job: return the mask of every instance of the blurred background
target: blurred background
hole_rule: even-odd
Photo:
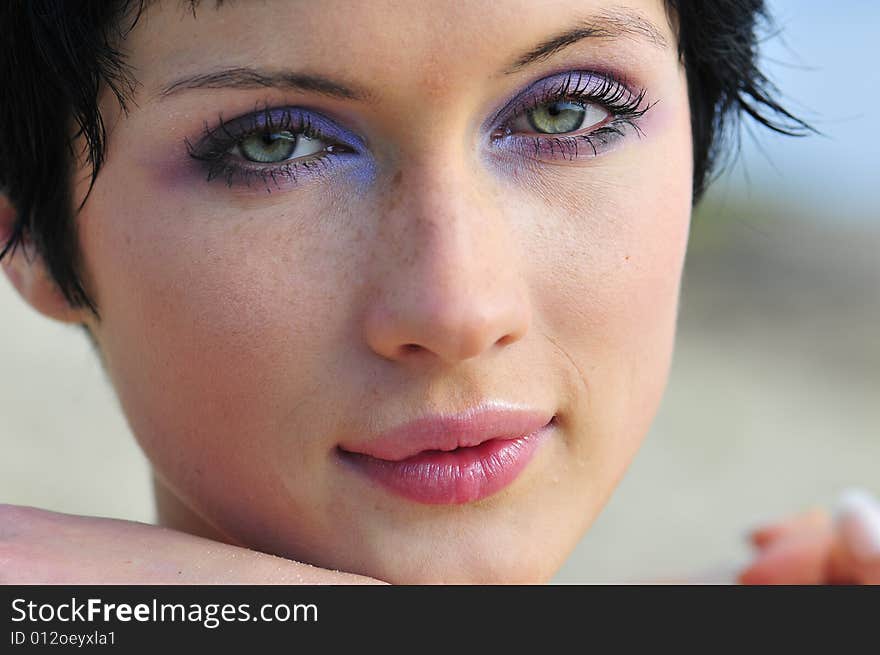
[[[554,580],[559,583],[694,580],[725,582],[748,557],[747,530],[762,521],[817,506],[831,507],[841,491],[856,485],[880,495],[880,136],[880,47],[875,33],[880,24],[880,5],[869,0],[843,0],[833,3],[769,0],[780,32],[763,43],[764,68],[783,91],[784,104],[824,134],[801,139],[776,137],[756,128],[743,133],[741,157],[717,180],[695,214],[684,280],[677,346],[669,387],[650,435],[609,504]],[[52,323],[26,307],[4,277],[0,280],[0,360],[0,502],[32,505],[66,512],[153,521],[147,464],[136,445],[87,340],[78,329]]]

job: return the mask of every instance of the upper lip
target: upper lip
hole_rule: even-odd
[[[341,450],[390,461],[400,461],[427,450],[451,451],[457,448],[474,446],[493,439],[514,439],[532,434],[542,429],[554,418],[554,414],[544,411],[515,407],[508,405],[487,403],[456,414],[440,414],[428,415],[400,425],[382,433],[347,444],[340,444]]]

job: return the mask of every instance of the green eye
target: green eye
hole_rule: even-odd
[[[297,135],[285,131],[273,133],[255,134],[241,141],[238,145],[240,152],[247,160],[259,163],[277,163],[289,159],[296,149],[297,145]]]
[[[527,112],[528,121],[531,127],[538,132],[550,134],[560,134],[575,131],[582,126],[587,112],[582,105],[571,102],[561,101],[541,105]]]

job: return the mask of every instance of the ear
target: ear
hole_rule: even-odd
[[[36,310],[53,319],[67,323],[85,323],[84,310],[72,308],[49,273],[41,256],[36,253],[32,243],[25,238],[14,250],[7,251],[0,263],[7,277],[24,300]],[[0,194],[0,251],[4,247],[14,230],[17,216],[15,209],[4,194]]]

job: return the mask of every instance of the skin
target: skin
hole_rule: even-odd
[[[107,160],[78,219],[85,278],[102,318],[67,306],[37,260],[15,255],[3,268],[33,307],[56,320],[86,324],[93,335],[134,434],[153,465],[162,531],[144,569],[114,569],[117,579],[173,579],[169,571],[214,558],[263,551],[290,560],[391,582],[538,582],[550,579],[603,507],[647,433],[667,382],[691,210],[691,143],[686,80],[663,1],[393,3],[299,2],[234,3],[191,13],[168,1],[151,6],[122,45],[139,83],[131,113],[122,116],[110,97],[101,100],[109,128]],[[481,501],[455,506],[425,506],[393,496],[335,461],[337,444],[429,413],[458,411],[485,401],[503,401],[556,414],[559,427],[511,486]],[[537,161],[509,152],[500,157],[482,124],[512,96],[552,73],[609,69],[646,92],[646,102],[656,102],[632,132],[594,159]],[[296,185],[227,188],[187,154],[184,140],[198,141],[206,123],[251,112],[257,104],[309,107],[364,138],[369,146],[357,161]],[[369,89],[369,103],[280,88],[185,90],[160,99],[157,92],[177,78],[244,64],[316,72]],[[512,74],[502,73],[514,57],[582,20],[613,8],[626,7],[654,25],[667,46],[638,35],[585,39]],[[56,515],[57,524],[86,535],[99,553],[112,532],[137,550],[141,532],[158,528]],[[267,573],[219,567],[231,580],[294,581],[301,569]],[[18,513],[18,524],[44,526],[50,518]],[[183,540],[188,554],[162,569]],[[60,579],[86,578],[87,562]]]

